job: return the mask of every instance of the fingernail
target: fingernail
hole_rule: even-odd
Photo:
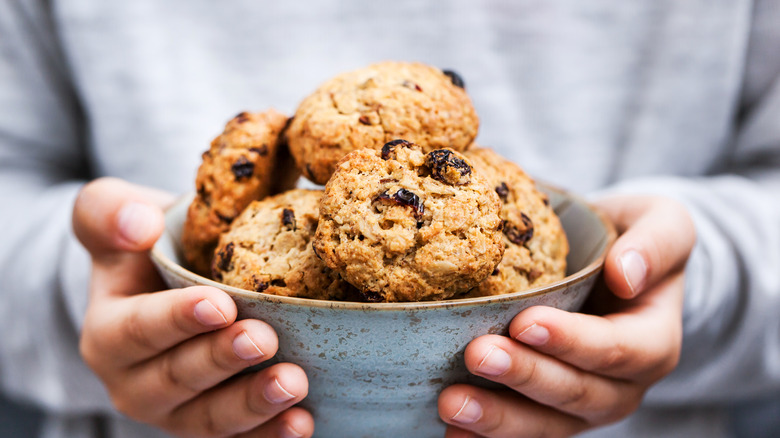
[[[212,304],[207,299],[203,299],[196,304],[194,308],[194,316],[199,322],[205,326],[212,327],[216,327],[224,325],[228,322],[224,315]]]
[[[282,429],[281,434],[282,438],[302,438],[304,435],[295,430],[291,425],[287,425],[286,427]]]
[[[118,229],[123,238],[131,243],[138,244],[148,240],[152,232],[155,225],[151,218],[155,217],[156,211],[154,207],[143,203],[135,202],[127,202],[120,210],[117,217],[117,223]]]
[[[647,273],[647,265],[643,257],[636,250],[630,250],[623,253],[619,258],[625,281],[629,286],[633,295],[636,295],[644,285]]]
[[[283,388],[279,382],[278,379],[274,379],[274,381],[267,385],[264,391],[264,395],[267,400],[272,403],[276,404],[280,404],[288,401],[296,397]]]
[[[257,345],[248,335],[245,330],[235,337],[232,344],[234,353],[240,358],[248,361],[257,359],[264,356],[264,354]]]
[[[473,424],[481,418],[483,412],[481,406],[468,395],[460,409],[451,419],[452,420],[462,424]]]
[[[546,343],[550,337],[549,331],[544,327],[534,323],[521,332],[516,337],[517,340],[529,345],[540,346]]]
[[[511,357],[507,352],[496,346],[492,345],[482,360],[477,367],[476,371],[481,374],[491,376],[498,376],[504,374],[509,368],[511,364]]]

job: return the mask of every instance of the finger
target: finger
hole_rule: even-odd
[[[476,339],[467,346],[465,353],[465,362],[470,372],[501,384],[537,402],[559,411],[583,418],[595,424],[601,424],[621,418],[636,409],[641,399],[643,391],[635,384],[620,380],[614,380],[586,372],[556,359],[538,352],[511,339],[496,335],[486,335]]]
[[[445,438],[479,438],[479,436],[473,432],[456,427],[457,426],[448,425],[445,431]]]
[[[137,391],[136,388],[144,388],[141,396],[135,398],[137,406],[133,413],[133,418],[159,418],[166,415],[179,405],[193,398],[202,392],[213,387],[246,368],[264,361],[274,356],[278,347],[278,340],[274,331],[268,324],[257,320],[242,320],[218,331],[193,338],[156,357],[133,368],[122,380],[132,383],[133,389],[125,387],[124,391]]]
[[[75,234],[89,251],[94,254],[144,250],[150,248],[156,237],[155,232],[162,223],[161,211],[174,200],[171,195],[151,188],[139,186],[114,178],[99,178],[85,185],[80,192],[74,204],[73,221]],[[123,211],[123,206],[128,208]]]
[[[93,291],[117,294],[126,294],[152,290],[159,285],[159,280],[145,251],[151,248],[162,232],[165,224],[161,207],[169,203],[172,197],[160,191],[131,184],[115,178],[101,178],[84,186],[75,202],[72,221],[75,234],[92,256],[95,267],[92,287]]]
[[[102,368],[128,367],[154,356],[196,335],[230,325],[236,319],[237,311],[234,301],[222,290],[206,286],[192,287],[132,296],[119,299],[112,299],[89,308],[85,319],[81,342],[82,355],[99,373]]]
[[[685,208],[676,201],[664,198],[620,196],[603,199],[596,204],[610,217],[618,229],[622,233],[610,250],[605,261],[604,276],[607,285],[612,292],[623,298],[631,298],[655,284],[668,274],[683,269],[695,242],[695,229],[691,219]]]
[[[272,419],[264,424],[251,431],[238,435],[237,438],[259,438],[272,437],[295,438],[301,438],[312,437],[314,430],[314,421],[312,415],[307,411],[298,407],[292,407]]]
[[[620,312],[602,317],[568,312],[548,307],[538,306],[524,310],[514,318],[510,325],[509,332],[511,337],[532,347],[536,350],[555,357],[578,368],[598,374],[617,378],[654,380],[670,372],[677,364],[682,337],[681,316],[682,310],[683,276],[679,272],[630,302],[631,306]]]
[[[439,414],[443,421],[458,428],[471,431],[482,436],[496,438],[526,436],[542,436],[551,438],[571,436],[587,428],[588,424],[583,420],[538,404],[509,391],[491,391],[466,385],[454,385],[445,389],[441,394],[438,401]]]
[[[296,365],[283,362],[254,374],[239,377],[207,392],[176,409],[170,416],[170,429],[180,434],[202,436],[223,436],[247,432],[265,423],[304,398],[308,392],[308,382],[304,371]]]

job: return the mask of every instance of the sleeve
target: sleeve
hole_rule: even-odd
[[[71,211],[76,194],[89,175],[89,163],[84,132],[84,118],[63,57],[45,1],[9,0],[0,2],[0,280],[0,331],[4,334],[0,346],[0,382],[3,392],[48,410],[64,414],[79,412],[109,410],[110,403],[100,383],[81,360],[78,348],[79,326],[86,308],[89,259],[71,232]]]
[[[759,98],[743,109],[734,135],[726,168],[714,175],[697,178],[658,177],[628,181],[614,188],[617,192],[658,194],[677,199],[685,205],[692,216],[697,230],[697,242],[687,265],[683,320],[683,342],[681,359],[677,369],[648,392],[645,405],[730,402],[776,394],[780,391],[780,77],[775,70]]]

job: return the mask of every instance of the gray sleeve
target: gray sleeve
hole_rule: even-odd
[[[729,167],[712,176],[696,178],[658,177],[625,182],[614,189],[621,192],[662,194],[682,201],[693,217],[697,231],[697,243],[687,266],[684,308],[684,333],[682,355],[678,369],[648,392],[647,404],[676,404],[738,401],[743,398],[774,394],[780,389],[780,82],[776,73],[760,98],[744,109],[733,143]]]
[[[73,237],[70,220],[74,198],[89,173],[83,132],[84,122],[75,90],[70,84],[67,66],[58,45],[55,28],[42,1],[10,0],[0,2],[0,206],[0,295],[0,330],[4,334],[0,346],[0,382],[3,390],[10,395],[62,413],[101,409],[111,406],[99,382],[82,362],[78,353],[78,332],[87,302],[88,256]]]

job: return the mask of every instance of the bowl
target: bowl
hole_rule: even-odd
[[[296,363],[306,371],[309,379],[309,394],[301,405],[311,411],[315,419],[315,437],[443,437],[445,425],[437,415],[437,396],[444,387],[460,382],[490,387],[491,382],[469,374],[463,360],[464,349],[472,339],[485,334],[506,334],[511,320],[520,311],[531,306],[544,305],[571,311],[579,309],[588,295],[601,271],[606,253],[616,236],[614,228],[602,214],[579,198],[562,190],[541,184],[539,188],[549,195],[551,204],[560,218],[571,248],[567,260],[567,276],[562,280],[544,287],[499,296],[412,303],[369,303],[337,302],[269,295],[228,286],[200,276],[184,268],[180,245],[182,228],[193,194],[183,197],[166,212],[166,229],[151,252],[152,259],[166,283],[172,288],[207,285],[222,289],[236,301],[239,318],[258,318],[273,326],[279,337],[279,353],[266,366],[282,361]]]

